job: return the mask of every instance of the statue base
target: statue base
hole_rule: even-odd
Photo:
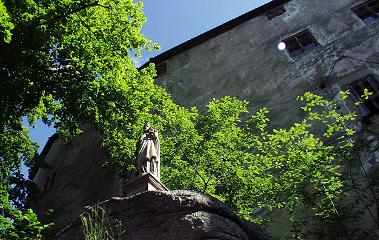
[[[169,189],[167,188],[158,180],[151,174],[150,173],[146,173],[131,181],[125,184],[122,188],[123,196],[128,197],[142,192],[149,191],[168,191]]]

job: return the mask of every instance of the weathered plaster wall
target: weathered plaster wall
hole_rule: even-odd
[[[73,140],[72,144],[66,145],[59,139],[52,146],[44,161],[51,167],[39,170],[33,180],[38,186],[39,191],[32,206],[39,214],[44,215],[50,209],[54,209],[55,213],[51,216],[55,219],[55,229],[60,229],[66,225],[83,211],[84,206],[90,206],[99,201],[105,200],[115,196],[119,196],[121,186],[116,177],[111,175],[101,166],[107,158],[101,149],[100,144],[101,136],[91,127],[86,124],[83,128],[83,135]]]
[[[326,88],[320,88],[321,78],[328,76],[336,60],[344,55],[364,60],[379,62],[379,20],[369,26],[362,22],[350,9],[365,1],[349,0],[293,0],[285,4],[286,13],[269,21],[265,14],[250,20],[222,34],[166,60],[167,66],[167,74],[158,78],[157,83],[162,85],[171,94],[175,101],[186,106],[196,106],[205,111],[207,103],[213,99],[229,95],[248,100],[252,111],[265,106],[271,110],[270,117],[274,127],[285,127],[303,117],[303,113],[300,109],[296,97],[307,91],[312,91],[330,98],[336,98],[342,86],[369,74],[374,74],[379,81],[379,66],[349,59],[338,61],[331,76],[325,84]],[[372,218],[362,202],[356,202],[357,196],[353,184],[347,183],[351,190],[344,195],[348,196],[345,205],[349,216],[341,214],[341,218],[347,217],[344,224],[331,224],[311,222],[307,227],[310,233],[307,239],[344,239],[348,236],[352,239],[377,239],[379,235]],[[355,161],[352,172],[356,178],[356,185],[360,186],[359,192],[373,213],[375,218],[379,217],[370,187],[379,195],[379,151],[379,118],[375,116],[370,125],[356,123],[361,132],[360,138],[361,146],[357,153],[369,176],[367,178],[359,163]],[[307,54],[291,58],[287,52],[278,50],[277,45],[280,41],[308,28],[320,45]],[[268,231],[272,234],[288,240],[291,235],[291,227],[285,214],[277,211],[272,217],[274,221],[268,225]],[[359,111],[350,99],[343,103],[341,111]],[[343,170],[348,174],[350,165]]]
[[[222,97],[228,95],[239,97],[250,101],[252,108],[266,106],[270,108],[272,112],[271,116],[276,125],[285,126],[300,114],[295,98],[308,90],[317,90],[321,76],[325,77],[338,57],[345,54],[364,59],[377,59],[379,46],[378,33],[378,24],[366,25],[350,11],[351,6],[358,1],[346,0],[333,1],[317,0],[293,0],[285,5],[287,12],[269,21],[265,15],[260,16],[242,24],[218,36],[177,55],[167,60],[168,74],[160,78],[156,81],[166,88],[177,102],[187,106],[197,106],[204,111],[206,104],[214,98]],[[280,41],[306,28],[310,30],[321,45],[309,53],[292,59],[285,51],[281,52],[277,50],[277,45]],[[346,59],[339,62],[332,77],[344,77],[356,69],[366,69],[377,73],[378,69],[368,65]]]

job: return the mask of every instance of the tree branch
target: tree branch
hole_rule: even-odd
[[[47,20],[55,22],[55,21],[59,20],[63,21],[67,19],[67,17],[80,12],[89,8],[93,7],[97,7],[97,6],[105,8],[109,10],[112,10],[112,8],[108,6],[106,6],[99,4],[99,2],[95,1],[97,2],[92,2],[88,4],[84,5],[81,6],[75,9],[65,12],[63,9],[61,14],[58,14],[49,18],[49,15],[46,15],[42,17],[37,18],[33,21],[29,27],[33,27],[35,28],[40,26],[44,24],[44,23],[40,22],[44,20],[48,21]],[[56,13],[56,12],[57,11],[53,12]]]

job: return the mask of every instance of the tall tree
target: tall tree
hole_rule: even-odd
[[[1,167],[0,168],[1,213],[0,234],[3,239],[21,239],[29,233],[30,237],[38,238],[40,228],[35,231],[23,231],[19,226],[25,226],[24,218],[35,220],[34,216],[29,218],[18,209],[14,198],[10,199],[13,184],[12,179],[19,175],[21,163],[31,164],[38,146],[30,140],[28,129],[21,124],[26,117],[32,126],[38,118],[48,125],[53,124],[63,138],[67,139],[80,132],[79,125],[85,122],[106,124],[102,119],[118,105],[117,98],[120,92],[132,87],[133,95],[129,99],[135,99],[123,107],[130,108],[125,114],[131,113],[130,118],[138,117],[135,109],[147,105],[148,97],[143,95],[138,98],[139,90],[144,91],[152,87],[152,68],[140,72],[136,70],[130,56],[134,54],[139,55],[143,48],[152,49],[158,47],[140,33],[142,25],[146,20],[143,14],[143,5],[132,0],[60,0],[56,1],[40,0],[0,0],[0,152]],[[125,115],[125,124],[130,120]]]

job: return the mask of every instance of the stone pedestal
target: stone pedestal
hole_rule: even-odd
[[[131,181],[126,184],[122,187],[123,196],[127,197],[130,196],[135,195],[135,194],[147,191],[168,191],[168,188],[167,188],[158,180],[151,174],[150,173],[146,173]]]

